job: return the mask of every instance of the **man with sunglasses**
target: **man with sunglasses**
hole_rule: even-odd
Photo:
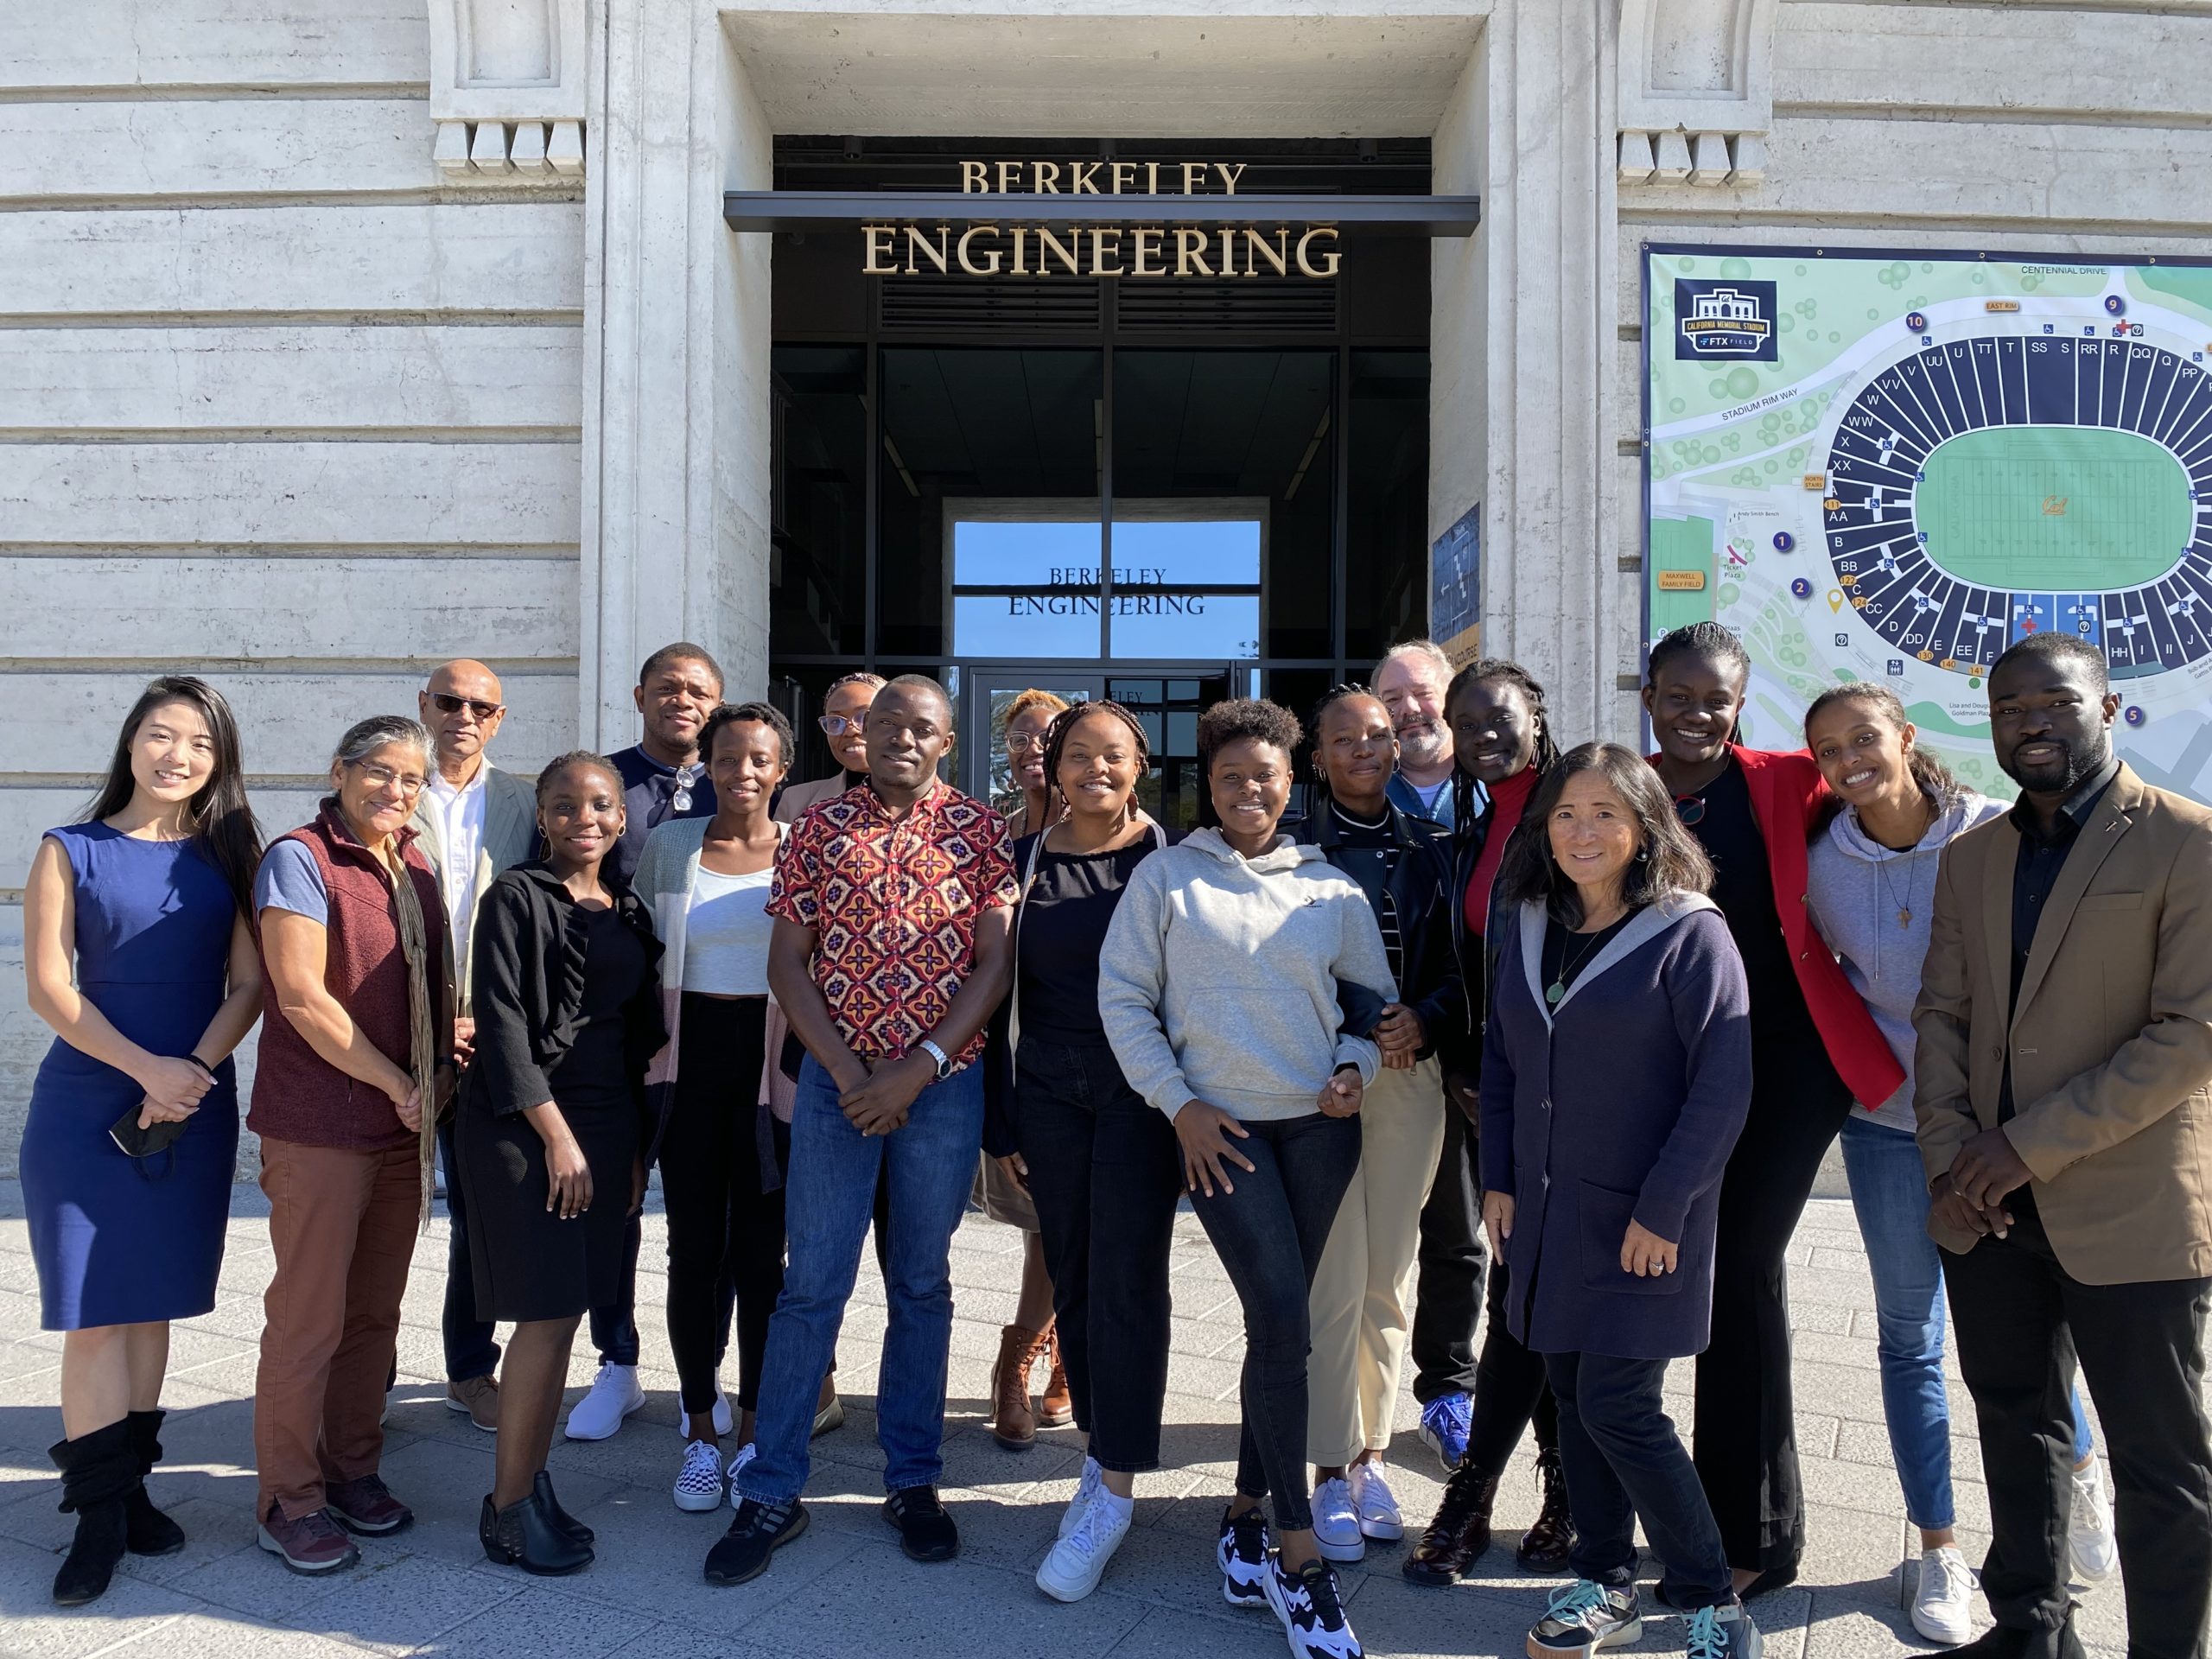
[[[455,1029],[456,1054],[465,1065],[474,1032],[470,1001],[470,942],[476,908],[496,874],[529,858],[535,838],[535,801],[531,784],[493,766],[485,752],[505,714],[500,680],[484,663],[462,658],[437,667],[417,697],[420,717],[433,736],[435,762],[413,814],[419,847],[438,880],[448,918],[458,1006]],[[450,1221],[448,1274],[442,1325],[449,1406],[486,1433],[496,1431],[499,1402],[494,1373],[500,1354],[493,1324],[477,1318],[462,1196],[454,1166],[451,1120],[437,1129]]]
[[[774,804],[773,815],[779,821],[795,824],[810,807],[842,794],[867,781],[865,721],[874,696],[886,682],[880,675],[861,671],[847,674],[833,681],[827,689],[818,724],[827,740],[832,758],[838,763],[838,770],[823,779],[785,787]]]

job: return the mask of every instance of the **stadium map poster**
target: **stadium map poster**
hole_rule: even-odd
[[[1964,253],[1911,255],[1652,245],[1645,247],[1646,643],[1684,622],[1715,618],[1741,636],[1754,663],[1746,741],[1771,747],[1796,747],[1802,708],[1823,687],[1849,679],[1880,679],[1897,690],[1922,734],[1967,783],[1999,798],[2014,793],[1988,751],[1985,674],[2002,649],[2030,632],[2062,627],[2099,646],[2123,701],[2119,748],[2148,781],[2212,801],[2212,265],[2163,260],[2115,264]]]

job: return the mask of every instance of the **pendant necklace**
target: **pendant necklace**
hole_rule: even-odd
[[[1589,941],[1571,962],[1567,959],[1566,944],[1562,944],[1560,950],[1561,961],[1558,970],[1545,992],[1547,1005],[1555,1007],[1566,995],[1567,978],[1588,957],[1593,945],[1605,938],[1606,930],[1601,929],[1589,937]]]
[[[1885,898],[1895,906],[1897,924],[1901,928],[1910,928],[1912,918],[1913,887],[1916,872],[1912,867],[1908,866],[1904,896],[1901,903],[1891,887],[1888,876],[1888,866],[1896,860],[1882,860],[1877,866]]]

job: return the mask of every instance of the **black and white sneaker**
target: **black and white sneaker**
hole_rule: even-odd
[[[810,1517],[803,1503],[766,1504],[747,1498],[741,1503],[725,1536],[712,1548],[705,1562],[704,1577],[709,1584],[729,1586],[747,1582],[766,1572],[774,1550],[805,1531]]]
[[[1740,1602],[1700,1608],[1691,1615],[1686,1635],[1686,1659],[1759,1659],[1764,1648],[1761,1634]]]
[[[1264,1582],[1269,1571],[1273,1544],[1262,1512],[1256,1507],[1238,1516],[1224,1513],[1217,1538],[1217,1559],[1223,1574],[1224,1599],[1231,1606],[1256,1609],[1268,1605]]]
[[[1294,1573],[1285,1573],[1278,1560],[1269,1566],[1263,1580],[1268,1603],[1283,1626],[1292,1654],[1299,1659],[1363,1659],[1363,1651],[1350,1625],[1332,1570],[1325,1560],[1316,1559]]]
[[[1615,1586],[1586,1580],[1575,1582],[1553,1595],[1544,1615],[1530,1630],[1525,1648],[1529,1659],[1591,1659],[1601,1649],[1636,1642],[1643,1634],[1640,1611],[1634,1583]]]
[[[952,1560],[958,1554],[959,1542],[957,1526],[941,1503],[935,1487],[925,1485],[902,1489],[887,1495],[881,1510],[886,1521],[899,1531],[903,1552],[916,1562],[934,1563]]]

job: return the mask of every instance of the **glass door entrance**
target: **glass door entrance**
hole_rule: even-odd
[[[1213,664],[1072,673],[1031,665],[970,664],[961,669],[960,747],[954,779],[965,791],[1007,809],[1019,804],[1003,741],[1006,710],[1020,691],[1034,687],[1052,691],[1071,702],[1107,696],[1131,709],[1146,730],[1151,765],[1138,790],[1140,803],[1157,820],[1179,832],[1197,827],[1203,793],[1196,740],[1198,716],[1207,707],[1233,695],[1230,666]]]

